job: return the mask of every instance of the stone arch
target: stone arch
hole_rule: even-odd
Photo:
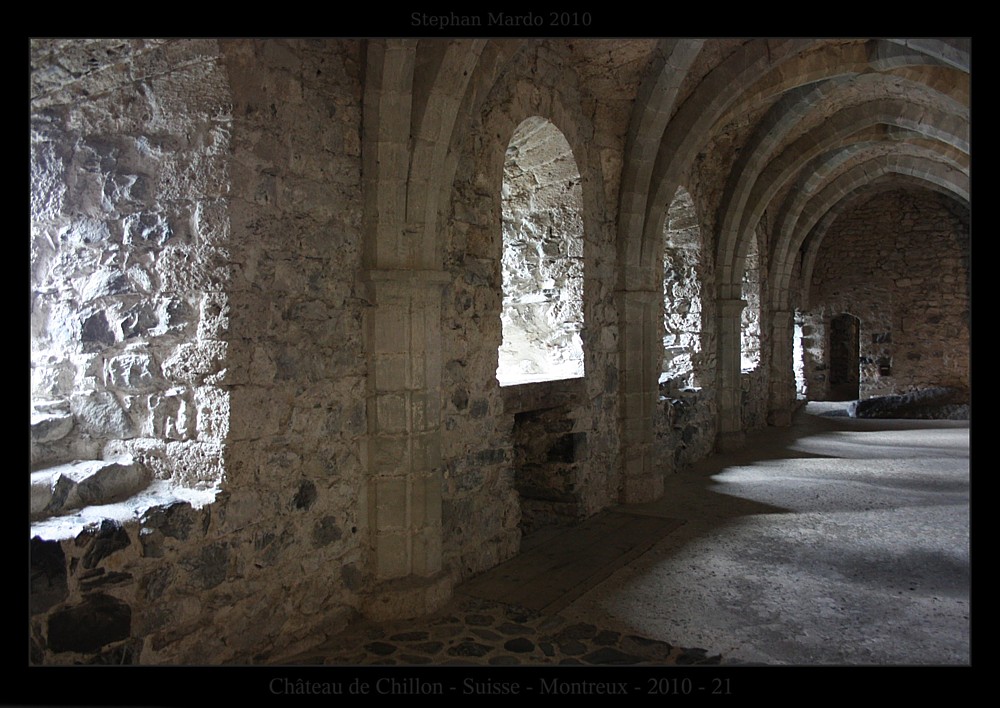
[[[874,193],[886,191],[901,187],[912,187],[940,194],[947,197],[955,203],[968,208],[968,203],[956,195],[954,191],[943,185],[905,174],[891,173],[875,176],[871,181],[855,188],[830,208],[816,224],[808,235],[805,243],[800,248],[802,293],[800,298],[803,305],[809,305],[809,290],[808,286],[811,281],[818,253],[826,233],[838,216],[858,200],[870,196]],[[789,294],[786,290],[782,295],[787,298]]]
[[[887,175],[853,192],[836,206],[836,215],[804,271],[803,287],[810,295],[803,311],[812,330],[811,360],[828,365],[829,385],[822,381],[822,367],[813,367],[812,376],[818,386],[810,392],[810,399],[827,393],[831,398],[850,399],[898,393],[927,386],[968,387],[969,225],[954,195],[927,182]],[[839,377],[829,370],[836,353],[836,329],[833,317],[846,312],[860,319],[859,391],[853,395],[836,392]]]
[[[908,128],[939,142],[943,151],[947,145],[957,145],[957,154],[962,154],[962,145],[967,146],[967,124],[954,125],[954,132],[945,132],[939,127],[930,132],[924,121],[929,109],[914,104],[891,100],[882,100],[844,109],[833,115],[817,129],[802,136],[771,160],[755,179],[752,190],[738,218],[740,231],[724,229],[720,232],[722,239],[719,245],[720,260],[733,264],[734,272],[739,272],[740,244],[757,222],[776,194],[792,180],[802,174],[805,165],[835,146],[849,144],[862,128],[885,125]],[[782,255],[787,252],[787,244],[780,234],[775,244],[773,265],[780,262]],[[951,114],[930,110],[938,126],[947,124]],[[736,224],[735,216],[729,223]],[[733,238],[740,233],[741,239]]]
[[[533,66],[539,53],[546,51],[545,42],[529,41],[517,43],[517,51],[506,44],[500,45],[495,58],[488,46],[480,62],[484,74],[470,80],[470,93],[476,93],[466,107],[478,112],[456,127],[449,152],[454,159],[449,190],[442,190],[440,222],[446,225],[444,236],[446,265],[482,259],[499,261],[503,251],[501,235],[503,181],[507,147],[518,126],[530,118],[540,118],[550,123],[566,142],[580,175],[579,186],[582,191],[583,261],[590,264],[592,244],[606,237],[606,229],[597,216],[604,207],[604,189],[599,154],[590,145],[593,127],[581,110],[575,75],[563,68],[554,73],[543,73]],[[590,363],[594,353],[601,350],[609,357],[607,343],[590,348],[588,338],[599,335],[587,327],[581,334],[584,344],[585,370],[596,374],[592,386],[600,386],[604,363]],[[611,275],[593,276],[588,264],[588,273],[584,287],[584,321],[591,322],[591,310],[599,293],[589,296],[586,292],[600,280],[603,284]]]
[[[942,185],[941,178],[946,178],[950,181],[967,182],[966,168],[949,157],[949,151],[940,152],[919,146],[904,144],[885,147],[885,143],[874,143],[867,147],[856,143],[817,157],[800,171],[801,179],[789,192],[788,198],[779,206],[776,216],[777,246],[771,266],[772,281],[775,286],[772,290],[772,300],[778,306],[786,306],[788,302],[787,288],[793,267],[789,259],[794,260],[806,234],[801,231],[801,226],[811,213],[807,208],[811,203],[815,208],[817,195],[824,192],[828,198],[835,198],[825,185],[833,183],[842,185],[839,193],[844,194],[851,189],[843,186],[849,181],[856,187],[866,180],[874,180],[887,174],[905,177],[913,173],[914,165],[925,165],[931,172],[943,176],[928,181]],[[814,218],[809,227],[817,222]]]
[[[909,129],[932,140],[942,141],[942,145],[967,145],[967,128],[951,120],[953,107],[946,110],[943,105],[930,107],[897,98],[857,102],[851,95],[857,80],[847,81],[845,77],[834,77],[814,87],[806,86],[791,90],[774,106],[763,121],[753,148],[742,151],[723,202],[724,213],[720,223],[719,257],[724,262],[732,261],[739,238],[754,227],[775,194],[812,158],[833,146],[858,139],[862,130],[867,127],[892,126]],[[813,111],[822,111],[825,104],[843,106],[777,155],[773,153],[790,132]],[[956,132],[930,132],[927,123],[950,123]],[[863,83],[873,89],[886,79],[873,79]],[[942,96],[939,103],[955,103]],[[886,133],[884,140],[891,140],[893,136]],[[935,116],[932,121],[925,120],[929,114]]]
[[[794,218],[786,222],[789,226],[783,230],[783,234],[789,234],[790,253],[797,253],[804,247],[805,254],[802,272],[805,278],[810,276],[809,264],[813,253],[821,240],[826,227],[836,214],[835,207],[846,197],[859,188],[882,178],[889,180],[902,176],[916,179],[951,193],[960,203],[969,203],[969,183],[966,175],[945,164],[923,158],[901,156],[894,158],[877,158],[853,167],[837,177],[801,206]],[[774,285],[787,292],[790,287],[791,269],[786,266],[782,276]]]
[[[534,115],[526,119],[515,129],[506,152],[502,198],[503,253],[502,258],[503,303],[502,318],[503,339],[499,352],[497,378],[501,385],[582,377],[584,373],[583,345],[580,336],[584,324],[583,307],[583,234],[581,178],[572,150],[562,133],[548,120]]]
[[[615,342],[605,336],[614,324],[614,310],[603,305],[611,295],[613,270],[593,268],[594,259],[614,246],[598,216],[603,211],[604,194],[599,153],[593,146],[593,127],[583,111],[577,75],[554,55],[560,48],[543,41],[526,40],[511,54],[511,45],[491,42],[483,51],[452,138],[449,159],[455,160],[448,196],[440,202],[445,271],[448,275],[442,306],[442,394],[444,425],[441,454],[444,471],[444,554],[461,578],[469,576],[516,552],[521,534],[555,516],[577,518],[616,501],[621,479],[618,460]],[[588,327],[581,334],[587,377],[501,387],[496,378],[501,342],[504,166],[512,137],[523,122],[550,124],[562,137],[578,171],[581,197],[582,255],[587,280],[583,285],[583,314]],[[523,460],[531,456],[528,439],[560,444],[548,466],[561,465],[562,477],[544,472],[535,478],[548,500],[524,486]],[[467,534],[471,519],[490,519],[492,528],[486,533]],[[471,440],[481,441],[491,454],[467,454]],[[537,437],[532,432],[551,418],[560,432],[544,431]],[[598,429],[612,434],[598,439],[590,432]]]
[[[630,235],[619,240],[619,258],[623,265],[620,278],[623,285],[636,281],[636,274],[643,271],[644,264],[641,254],[641,241],[656,158],[663,135],[674,109],[679,90],[687,71],[701,50],[703,40],[663,40],[657,45],[635,103],[642,108],[633,112],[627,136],[625,159],[622,169],[622,182],[618,221],[620,233]]]

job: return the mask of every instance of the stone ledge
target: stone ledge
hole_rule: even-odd
[[[101,460],[79,461],[48,468],[31,473],[30,515],[34,519],[43,518],[86,506],[106,504],[125,499],[148,487],[152,480],[152,472],[143,464],[127,458],[116,460]]]
[[[577,405],[583,403],[586,399],[585,378],[578,378],[520,384],[501,387],[500,389],[504,405],[504,412],[509,414],[553,408],[564,405]]]

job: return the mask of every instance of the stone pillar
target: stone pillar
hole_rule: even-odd
[[[741,398],[741,313],[747,302],[741,299],[719,299],[717,305],[718,378],[717,376],[719,428],[716,446],[719,451],[731,450],[742,446],[744,439],[742,424]]]
[[[794,314],[790,311],[780,310],[771,312],[771,343],[772,349],[768,412],[768,424],[776,426],[787,426],[791,424],[791,418],[795,408],[796,395],[793,353],[794,327]]]
[[[410,616],[433,611],[450,597],[450,582],[442,572],[440,409],[441,348],[440,325],[441,289],[450,276],[443,272],[427,270],[370,270],[364,279],[368,298],[373,307],[367,316],[366,333],[368,348],[368,436],[365,452],[368,476],[368,523],[373,546],[375,579],[383,584],[372,594],[373,602],[365,613],[377,619]]]
[[[623,404],[622,439],[624,465],[621,503],[637,503],[655,500],[663,494],[663,471],[653,457],[654,418],[658,395],[658,379],[662,358],[663,318],[663,297],[660,291],[633,290],[619,292],[619,312],[623,313],[620,348]]]

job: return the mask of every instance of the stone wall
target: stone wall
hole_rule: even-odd
[[[30,642],[32,663],[230,663],[274,661],[322,642],[360,614],[379,619],[426,611],[443,603],[454,585],[515,555],[524,532],[555,520],[573,522],[621,502],[649,502],[663,490],[662,477],[724,446],[742,444],[744,430],[786,421],[793,372],[772,372],[773,341],[801,314],[809,395],[823,397],[830,319],[845,312],[859,316],[868,394],[930,384],[968,385],[968,216],[933,194],[892,192],[858,204],[834,223],[818,256],[812,300],[802,297],[795,247],[777,255],[769,222],[801,181],[789,172],[772,196],[754,186],[776,172],[807,170],[817,190],[830,172],[797,165],[780,140],[813,149],[812,131],[829,113],[804,114],[830,57],[852,52],[867,81],[839,82],[845,66],[834,65],[830,91],[861,91],[858,115],[877,91],[896,91],[898,76],[865,69],[868,44],[753,40],[514,40],[38,40],[32,42],[31,193],[31,467],[65,464],[65,482],[32,478],[32,511],[72,526],[32,537]],[[547,319],[537,339],[578,343],[583,377],[500,387],[497,374],[503,331],[505,257],[555,312],[574,300],[568,328]],[[765,200],[755,251],[717,240],[757,197]],[[955,174],[940,179],[966,194],[965,135],[955,129]],[[741,309],[757,366],[739,373]],[[937,67],[914,48],[904,60]],[[536,144],[518,126],[548,131]],[[962,104],[959,84],[941,105]],[[770,293],[771,277],[795,292]],[[910,130],[889,132],[894,150]]]
[[[895,191],[880,193],[842,213],[828,231],[818,253],[804,330],[806,369],[810,398],[823,400],[829,390],[829,342],[831,318],[846,312],[860,319],[860,398],[892,394],[934,386],[969,387],[969,283],[968,276],[970,240],[968,214],[957,211],[949,200],[930,192]]]
[[[225,59],[232,88],[234,120],[231,215],[234,233],[231,256],[234,267],[230,319],[232,415],[227,474],[229,482],[220,533],[226,534],[239,575],[228,591],[233,612],[244,618],[266,606],[274,607],[254,650],[278,652],[337,630],[352,614],[371,578],[361,443],[367,432],[365,361],[361,319],[367,303],[356,292],[361,263],[361,44],[355,41],[304,40],[300,41],[263,40],[225,43]]]
[[[483,101],[464,143],[455,179],[445,245],[445,268],[453,275],[443,297],[443,414],[442,455],[445,467],[442,517],[445,565],[461,580],[515,554],[520,540],[521,503],[513,473],[515,413],[504,402],[510,396],[518,397],[517,389],[544,386],[558,397],[565,388],[582,389],[574,403],[560,409],[559,416],[573,433],[587,438],[573,466],[573,499],[568,501],[578,519],[613,504],[618,494],[616,323],[613,307],[614,244],[598,215],[603,198],[602,178],[592,162],[596,157],[588,148],[594,128],[582,113],[577,77],[561,66],[543,42],[532,43],[514,60]],[[582,212],[584,273],[583,304],[585,327],[581,334],[586,375],[581,379],[500,388],[496,374],[501,337],[502,177],[507,147],[518,125],[534,115],[551,121],[568,142],[583,184]]]
[[[714,392],[701,388],[688,388],[673,392],[664,386],[659,401],[655,424],[655,454],[659,464],[663,465],[664,473],[676,472],[710,455],[714,450],[717,431],[717,409]]]
[[[39,448],[42,460],[136,451],[182,483],[221,478],[222,492],[206,507],[148,499],[131,522],[106,521],[65,540],[32,540],[31,658],[34,663],[207,663],[256,661],[313,644],[346,625],[369,580],[359,441],[366,431],[361,315],[365,305],[353,292],[360,261],[360,45],[356,42],[174,42],[127,46],[112,72],[118,85],[104,85],[106,75],[73,74],[71,102],[50,91],[35,119],[33,175],[45,176],[33,188],[33,272],[38,291],[33,304],[34,394],[39,398],[85,396],[122,412],[94,417],[123,425],[96,433],[75,423],[64,444]],[[207,447],[188,468],[171,450]],[[59,339],[54,310],[78,328]],[[90,49],[110,52],[120,45],[110,41]],[[38,71],[57,75],[57,64]]]
[[[228,432],[229,394],[221,385],[227,346],[223,335],[229,270],[226,260],[229,236],[227,161],[232,120],[226,77],[214,42],[118,41],[73,44],[68,52],[62,40],[37,41],[38,56],[59,56],[33,72],[31,139],[31,368],[32,412],[31,459],[33,467],[129,454],[143,458],[158,478],[210,487],[222,480],[222,443]],[[91,61],[96,52],[105,65]]]

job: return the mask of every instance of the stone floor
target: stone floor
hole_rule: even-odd
[[[749,436],[746,446],[665,478],[665,496],[656,502],[613,509],[536,543],[526,538],[519,556],[456,588],[452,604],[435,616],[407,622],[359,624],[324,646],[285,662],[289,665],[474,666],[770,666],[968,666],[971,661],[971,595],[968,421],[851,420],[838,405],[810,403],[789,428],[771,428]]]
[[[572,622],[559,615],[546,615],[521,607],[467,597],[457,599],[444,611],[427,618],[389,623],[366,623],[357,625],[327,645],[283,663],[291,665],[471,666],[539,666],[550,665],[617,666],[709,665],[720,664],[720,656],[709,656],[704,649],[675,647],[667,642],[605,628],[586,622]]]

